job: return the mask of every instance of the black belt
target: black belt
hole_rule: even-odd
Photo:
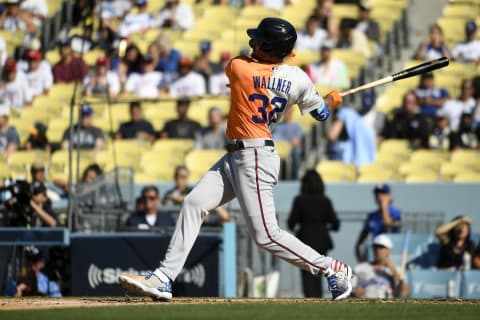
[[[257,144],[250,146],[246,146],[244,142],[242,141],[237,141],[233,143],[230,143],[226,145],[226,150],[229,152],[233,152],[245,149],[251,147],[251,148],[256,147],[261,147],[265,146],[274,147],[274,141],[272,140],[264,140],[262,143],[262,141]]]

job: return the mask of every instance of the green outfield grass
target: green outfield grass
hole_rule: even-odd
[[[130,306],[129,305],[76,308],[59,308],[36,310],[0,311],[0,320],[28,319],[37,320],[60,320],[82,319],[89,320],[112,319],[116,320],[129,319],[147,320],[152,319],[209,319],[247,320],[262,319],[288,320],[315,319],[347,319],[351,320],[364,319],[373,320],[377,319],[434,320],[446,319],[451,320],[459,320],[480,319],[480,301],[461,303],[421,301],[383,302],[342,302],[338,303],[324,302],[286,302],[281,303],[271,302],[234,302],[229,303],[213,304],[170,304],[166,303]]]

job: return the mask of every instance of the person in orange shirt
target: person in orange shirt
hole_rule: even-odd
[[[252,49],[251,57],[241,56],[232,59],[226,67],[226,74],[230,81],[231,95],[231,107],[227,125],[227,136],[229,141],[226,147],[228,152],[203,176],[195,187],[184,199],[177,224],[164,259],[156,270],[145,275],[121,274],[118,281],[126,290],[167,302],[172,299],[172,283],[181,271],[188,255],[198,235],[204,216],[211,210],[237,197],[251,236],[260,247],[298,267],[317,276],[325,275],[334,300],[344,299],[350,295],[352,288],[351,284],[352,270],[349,266],[333,258],[322,255],[287,232],[279,228],[276,217],[273,194],[273,187],[277,183],[280,161],[272,139],[271,129],[280,119],[283,113],[297,103],[302,114],[309,114],[319,121],[327,120],[331,109],[336,108],[343,100],[337,92],[330,92],[324,99],[318,94],[309,78],[300,68],[289,66],[283,63],[283,59],[291,55],[297,36],[295,28],[287,21],[277,18],[264,18],[256,28],[246,30],[250,38],[249,44]]]

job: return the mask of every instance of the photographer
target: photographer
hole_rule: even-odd
[[[50,201],[46,193],[47,189],[43,183],[39,182],[34,182],[31,187],[32,196],[31,194],[30,206],[32,211],[29,225],[33,227],[57,227],[59,223],[57,214],[54,212],[50,206]]]

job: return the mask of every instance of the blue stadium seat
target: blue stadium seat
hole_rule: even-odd
[[[461,297],[469,299],[480,299],[480,270],[465,270],[463,273],[461,291]]]
[[[408,271],[409,296],[412,298],[455,298],[460,297],[461,279],[461,273],[454,270],[425,270],[415,269]]]

